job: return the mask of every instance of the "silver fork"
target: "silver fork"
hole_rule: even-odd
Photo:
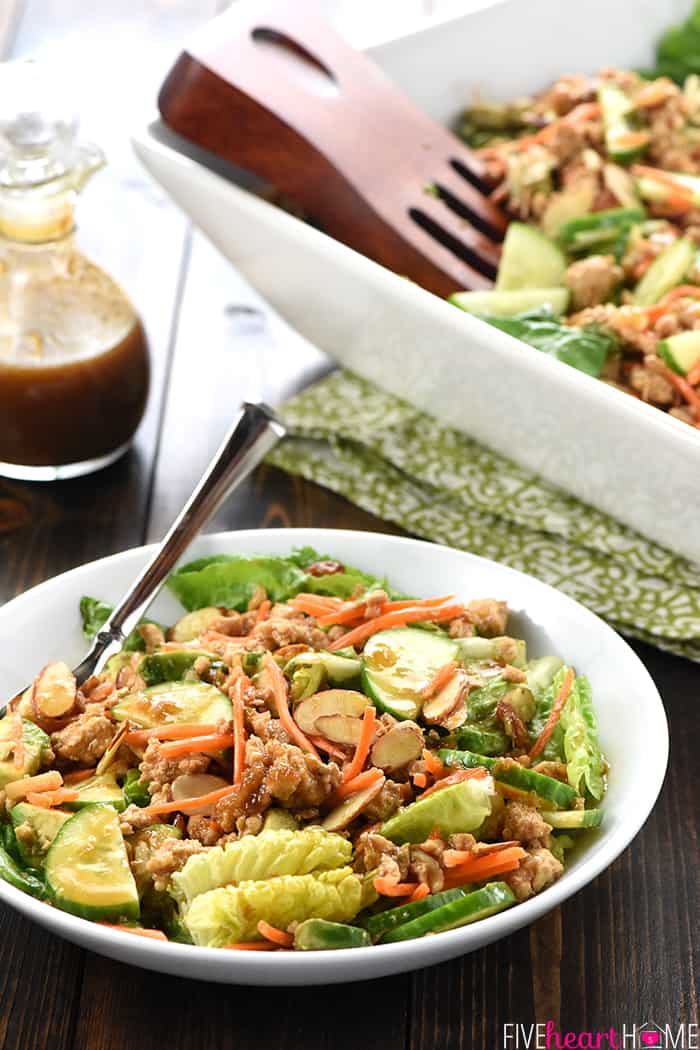
[[[78,685],[102,670],[110,657],[120,650],[129,634],[135,628],[166,578],[188,546],[232,492],[250,473],[285,433],[285,428],[269,407],[261,402],[244,402],[240,411],[189,499],[150,560],[118,603],[94,639],[89,651],[73,671]],[[23,695],[25,686],[9,703]]]

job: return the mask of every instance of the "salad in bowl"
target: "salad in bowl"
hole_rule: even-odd
[[[414,939],[464,926],[528,900],[561,878],[571,851],[601,824],[608,769],[598,741],[589,682],[557,655],[530,659],[524,641],[510,634],[506,602],[491,598],[462,602],[453,593],[418,599],[394,591],[388,582],[302,547],[287,555],[213,555],[183,566],[168,584],[187,612],[170,625],[144,621],[102,672],[78,687],[67,664],[48,663],[0,720],[1,878],[54,908],[143,937],[225,950],[282,952],[365,947]],[[81,601],[85,633],[94,635],[111,611],[96,598]]]

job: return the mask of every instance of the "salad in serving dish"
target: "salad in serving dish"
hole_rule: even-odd
[[[418,599],[394,593],[387,583],[303,547],[287,557],[218,555],[185,565],[168,582],[187,611],[172,627],[144,621],[102,672],[79,687],[66,664],[50,663],[0,720],[0,877],[54,907],[141,936],[219,948],[274,951],[348,948],[413,939],[471,923],[530,898],[560,878],[577,837],[601,823],[607,768],[599,747],[589,683],[555,655],[530,659],[524,641],[509,635],[507,603],[491,598],[464,602],[452,595]],[[98,631],[111,610],[96,599],[84,598],[80,606],[87,635]]]
[[[700,66],[700,4],[684,25],[670,29],[658,45],[656,69],[644,73],[608,67],[594,76],[565,75],[540,94],[501,105],[479,102],[464,112],[460,133],[482,158],[493,187],[491,195],[511,216],[494,291],[455,293],[452,302],[522,340],[700,429]]]

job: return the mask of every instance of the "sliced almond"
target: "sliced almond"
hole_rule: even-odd
[[[364,711],[371,703],[365,695],[354,690],[332,689],[318,692],[299,703],[293,712],[295,720],[304,733],[312,735],[324,735],[321,729],[317,727],[317,721],[320,717],[342,715],[358,719],[362,718]]]
[[[173,781],[171,787],[173,800],[180,801],[192,799],[227,786],[228,782],[222,778],[211,774],[182,774]],[[198,814],[207,815],[212,812],[214,804],[211,803],[200,808],[187,810],[190,815]]]
[[[467,706],[464,700],[461,700],[457,706],[440,724],[444,728],[451,732],[460,727],[467,720],[468,712]]]
[[[423,705],[422,712],[422,718],[429,723],[443,724],[445,719],[452,713],[463,700],[469,689],[469,676],[461,669],[456,672],[444,687],[430,700]]]
[[[127,721],[117,729],[115,735],[96,766],[95,775],[102,775],[107,770],[114,760],[129,729],[129,723]]]
[[[32,696],[32,703],[38,716],[44,718],[59,718],[64,717],[73,709],[76,700],[77,688],[76,680],[68,665],[61,661],[47,664],[34,681]]]
[[[411,762],[420,758],[424,742],[422,730],[413,722],[405,721],[397,724],[377,740],[372,749],[370,757],[371,763],[389,773],[405,767]]]
[[[324,830],[331,831],[339,831],[349,826],[352,822],[381,791],[385,783],[385,778],[381,778],[362,790],[355,793],[342,802],[325,817],[321,824]]]
[[[343,715],[325,715],[316,719],[317,733],[326,738],[327,740],[341,744],[356,746],[359,741],[362,729],[362,718]]]
[[[179,620],[175,624],[168,633],[169,641],[182,643],[194,640],[206,631],[214,621],[222,617],[222,610],[217,607],[206,607],[187,614]]]

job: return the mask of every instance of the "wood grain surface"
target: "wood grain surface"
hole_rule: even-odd
[[[594,1030],[653,1020],[659,1024],[697,1023],[699,878],[697,742],[700,735],[700,673],[697,666],[639,645],[637,649],[665,698],[672,738],[670,771],[658,805],[632,846],[585,890],[529,928],[462,959],[409,975],[352,986],[271,991],[194,983],[129,968],[78,949],[33,926],[5,907],[0,907],[0,1049],[9,1050],[196,1050],[211,1047],[346,1050],[374,1046],[387,1050],[496,1050],[503,1046],[503,1024],[554,1020],[567,1030]],[[126,0],[88,5],[81,0],[31,0],[19,25],[15,55],[48,48],[83,77],[85,129],[112,154],[114,165],[89,188],[79,214],[84,244],[121,279],[145,318],[155,364],[155,382],[147,417],[132,453],[106,472],[82,480],[43,486],[0,481],[0,602],[68,568],[159,536],[189,491],[241,397],[262,394],[274,403],[329,367],[327,361],[264,312],[258,299],[205,241],[188,230],[183,219],[139,169],[125,146],[126,129],[146,113],[159,79],[187,31],[214,10],[205,0]],[[263,467],[213,525],[217,528],[309,525],[387,530],[388,526],[316,486]],[[129,44],[131,59],[126,69],[122,45]]]

